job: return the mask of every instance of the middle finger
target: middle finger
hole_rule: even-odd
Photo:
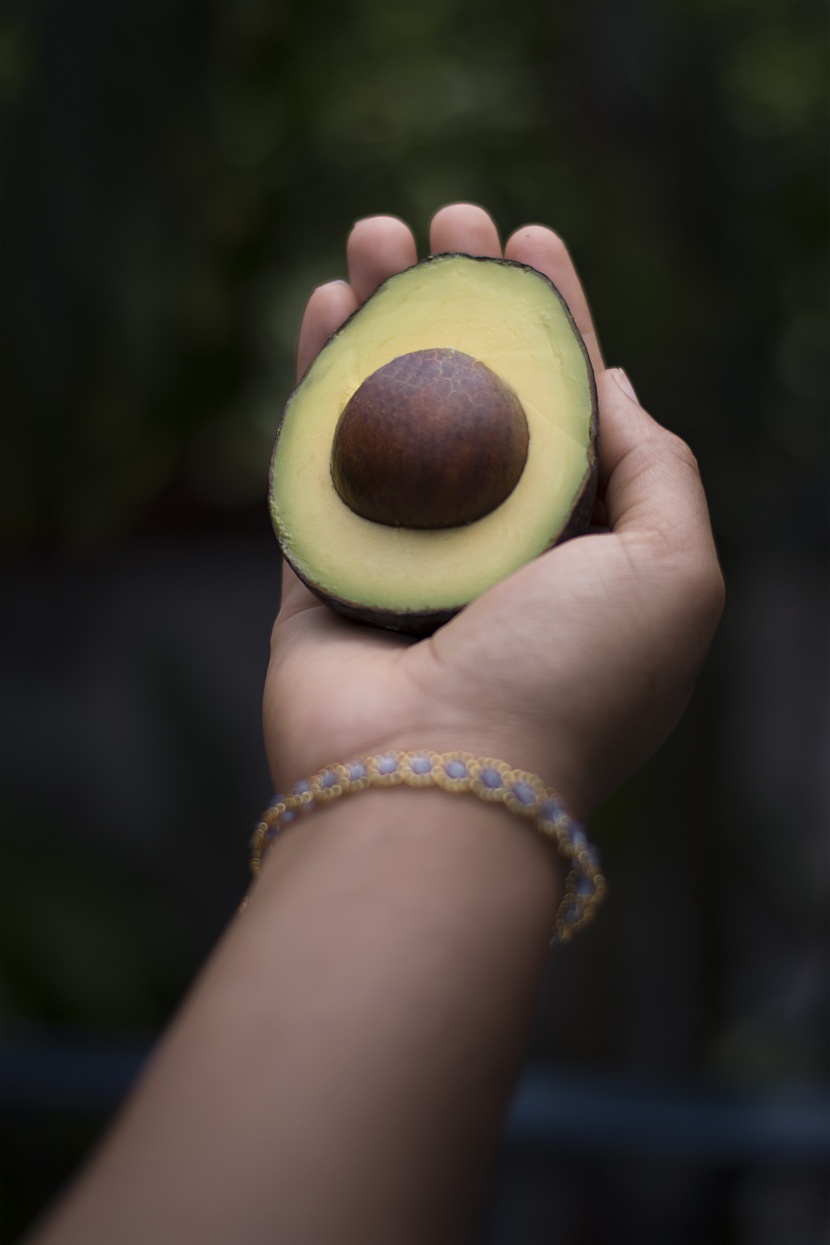
[[[398,218],[389,216],[374,216],[359,221],[354,225],[347,242],[347,255],[351,287],[359,303],[363,303],[384,280],[398,272],[417,263],[417,252],[414,238],[408,226]]]
[[[432,219],[430,231],[430,247],[433,254],[452,252],[502,259],[502,249],[497,227],[491,216],[479,205],[467,203],[450,204],[439,210]]]

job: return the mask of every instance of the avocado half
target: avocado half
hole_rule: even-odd
[[[562,296],[548,278],[531,267],[510,261],[441,253],[389,278],[332,336],[309,367],[284,407],[271,460],[269,501],[273,524],[285,559],[309,588],[334,610],[352,619],[414,635],[428,635],[487,589],[547,549],[588,529],[596,491],[598,418],[595,380],[587,351]],[[507,496],[480,518],[453,526],[404,526],[406,518],[379,522],[356,512],[337,489],[333,449],[341,418],[365,381],[403,356],[448,358],[453,351],[485,365],[519,401],[527,424],[526,459]],[[378,442],[377,420],[365,449],[371,462]]]

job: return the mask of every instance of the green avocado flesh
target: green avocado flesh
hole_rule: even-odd
[[[475,597],[551,546],[588,528],[596,484],[596,395],[593,374],[584,344],[560,295],[547,278],[525,265],[461,255],[437,255],[392,277],[330,338],[290,397],[279,425],[271,466],[270,510],[283,555],[309,587],[334,609],[356,619],[415,634],[428,634]],[[406,354],[437,350],[458,351],[486,365],[519,399],[528,427],[527,457],[517,483],[502,502],[481,517],[454,527],[413,528],[374,521],[354,512],[339,495],[332,478],[332,447],[341,415],[360,386],[379,369]]]

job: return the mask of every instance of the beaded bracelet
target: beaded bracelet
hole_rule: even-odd
[[[288,796],[276,795],[258,822],[251,841],[251,872],[259,875],[264,858],[281,833],[305,813],[340,796],[357,793],[371,787],[437,787],[449,793],[473,795],[484,801],[502,804],[513,813],[529,819],[543,835],[550,839],[570,865],[551,943],[565,943],[592,918],[607,889],[596,849],[589,843],[584,828],[570,816],[557,793],[532,774],[510,769],[504,762],[493,759],[481,759],[462,752],[439,754],[424,749],[357,758],[344,764],[331,764],[311,777],[297,782]]]

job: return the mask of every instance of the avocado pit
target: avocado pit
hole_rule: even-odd
[[[484,364],[459,350],[435,348],[406,353],[374,371],[356,390],[339,419],[332,443],[331,476],[338,495],[354,513],[379,524],[417,529],[437,529],[463,526],[487,515],[508,498],[522,475],[528,455],[529,433],[524,411],[514,391]]]

